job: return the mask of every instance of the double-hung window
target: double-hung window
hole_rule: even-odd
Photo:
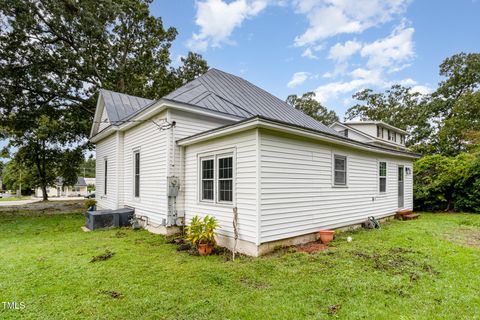
[[[334,185],[337,186],[346,186],[347,184],[347,158],[344,156],[338,155],[334,155]]]
[[[384,193],[386,192],[387,180],[387,163],[383,161],[382,161],[380,162],[379,163],[379,191],[380,193]]]
[[[140,197],[140,153],[139,151],[135,151],[134,154],[134,197],[136,197],[136,198]]]
[[[202,159],[201,162],[201,200],[214,201],[214,161],[213,157],[208,159]]]
[[[222,154],[220,155],[212,155],[200,159],[200,193],[199,197],[201,201],[209,201],[219,203],[229,203],[233,202],[234,174],[234,167],[233,154]]]
[[[104,159],[104,195],[107,195],[107,179],[108,175],[107,174],[108,164],[108,160],[106,159]]]

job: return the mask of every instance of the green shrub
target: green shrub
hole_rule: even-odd
[[[214,236],[215,234],[215,230],[219,227],[216,218],[207,216],[204,217],[203,221],[197,216],[193,217],[189,226],[186,227],[186,232],[187,234],[186,239],[195,246],[199,244],[210,244],[215,245],[215,240]]]
[[[415,208],[420,210],[431,211],[451,210],[469,212],[476,212],[480,213],[480,153],[462,153],[454,157],[449,157],[441,155],[436,155],[426,156],[414,162],[414,170],[415,174],[414,183],[414,190]]]
[[[92,199],[88,199],[86,200],[85,200],[84,204],[86,209],[88,210],[88,208],[90,208],[92,206],[96,206],[96,202],[97,204],[96,200]]]

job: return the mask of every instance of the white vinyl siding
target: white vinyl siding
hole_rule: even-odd
[[[378,154],[362,152],[292,137],[292,138],[261,132],[261,169],[260,242],[262,243],[315,232],[325,228],[335,228],[363,222],[369,216],[381,217],[394,214],[397,209],[397,179],[387,179],[387,189],[393,191],[377,198],[378,192],[377,172]],[[348,161],[348,188],[335,188],[332,184],[333,154],[347,155]],[[396,177],[397,164],[411,167],[411,161],[393,157],[388,157],[388,176]],[[412,208],[412,175],[405,175],[405,208]]]
[[[220,119],[210,118],[199,115],[176,110],[169,110],[169,122],[175,121],[176,125],[172,132],[171,130],[167,131],[174,136],[169,139],[170,143],[183,138],[205,131],[232,123],[231,121]],[[183,186],[185,182],[184,170],[185,164],[185,157],[183,148],[172,145],[170,149],[169,158],[168,176],[176,176],[180,177],[181,185],[177,199],[177,210],[184,210],[184,192],[185,190]]]
[[[132,128],[124,133],[124,177],[124,185],[123,192],[124,198],[123,205],[135,208],[135,213],[139,215],[148,217],[149,223],[153,225],[160,225],[167,216],[167,198],[166,194],[167,180],[167,131],[160,131],[156,125],[149,120]],[[140,169],[139,192],[140,197],[135,197],[135,153],[140,150]],[[160,124],[166,117],[166,111],[151,119]]]
[[[208,215],[216,217],[221,227],[217,232],[222,235],[233,237],[233,207],[238,207],[238,223],[239,239],[256,243],[258,234],[257,197],[257,137],[256,130],[251,130],[247,132],[240,133],[185,147],[185,181],[184,186],[186,218],[188,222],[195,214],[201,217]],[[233,172],[233,191],[233,203],[215,203],[200,201],[199,194],[200,159],[211,154],[222,155],[229,155],[234,149]]]
[[[96,195],[97,207],[100,209],[117,209],[117,204],[118,196],[116,192],[116,187],[118,182],[118,177],[119,173],[117,160],[116,157],[116,149],[117,151],[119,141],[116,134],[112,134],[96,144],[96,157],[97,161],[96,170]],[[105,164],[107,164],[107,171],[105,175]],[[105,176],[108,179],[105,181]]]

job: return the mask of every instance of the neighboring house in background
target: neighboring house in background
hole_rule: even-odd
[[[99,209],[135,208],[135,213],[149,231],[167,234],[185,217],[187,222],[195,215],[217,217],[221,227],[218,231],[218,243],[231,249],[234,243],[233,221],[235,207],[238,213],[238,250],[246,254],[258,256],[281,244],[293,244],[315,240],[320,229],[332,229],[362,223],[370,216],[378,218],[390,216],[400,209],[413,207],[412,180],[412,160],[419,156],[398,148],[344,136],[333,129],[320,123],[265,91],[238,77],[212,68],[208,72],[157,101],[153,101],[105,90],[100,91],[90,139],[96,146],[96,198]],[[354,130],[371,136],[369,128],[357,125]]]
[[[78,177],[77,182],[74,186],[63,186],[63,178],[59,177],[56,181],[54,185],[47,187],[47,191],[48,197],[72,197],[85,196],[88,194],[87,189],[87,184],[84,177]],[[42,197],[43,195],[41,188],[35,188],[35,197]]]
[[[381,121],[351,121],[347,122],[335,122],[330,127],[337,131],[340,134],[346,137],[363,142],[375,145],[405,150],[405,144],[407,132]]]

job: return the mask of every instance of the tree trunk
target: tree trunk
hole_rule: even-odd
[[[42,183],[42,187],[41,185],[43,200],[44,201],[48,201],[47,185],[46,187],[46,185]]]

